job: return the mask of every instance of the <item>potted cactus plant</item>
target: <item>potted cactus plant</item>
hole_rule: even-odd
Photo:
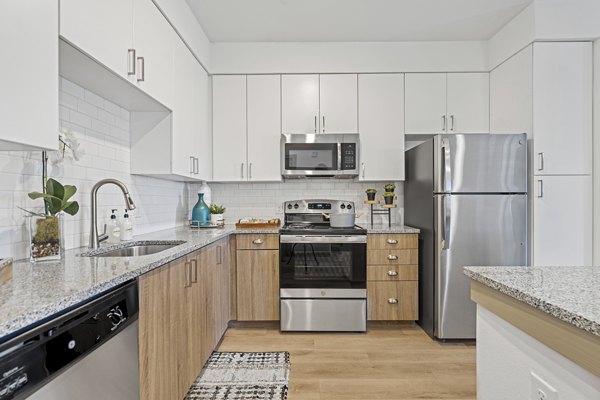
[[[394,193],[395,188],[395,184],[393,183],[389,183],[384,186],[384,188],[386,193]]]
[[[387,192],[383,194],[384,200],[386,205],[390,205],[393,204],[395,194],[392,192]]]
[[[45,193],[35,192],[28,193],[29,198],[34,200],[43,198],[45,211],[41,213],[25,210],[29,215],[30,253],[32,262],[60,260],[64,254],[64,242],[63,213],[75,216],[79,210],[79,204],[75,201],[69,200],[74,196],[77,191],[77,187],[70,185],[64,185],[53,179],[48,179],[46,183],[46,188]]]
[[[224,225],[224,213],[226,209],[221,205],[214,204],[210,204],[209,208],[211,216],[211,225]]]
[[[375,196],[378,190],[370,188],[366,190],[367,197],[368,201],[373,201],[375,200]]]

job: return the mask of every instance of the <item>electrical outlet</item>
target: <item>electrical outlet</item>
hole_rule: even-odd
[[[551,386],[537,375],[531,371],[531,400],[559,400],[558,392]]]

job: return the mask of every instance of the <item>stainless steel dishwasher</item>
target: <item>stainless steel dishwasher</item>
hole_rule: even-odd
[[[132,281],[113,290],[0,344],[0,399],[66,400],[75,399],[114,400],[139,400],[138,334],[138,302],[137,281]]]

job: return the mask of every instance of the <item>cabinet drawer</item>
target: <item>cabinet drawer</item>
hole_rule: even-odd
[[[413,321],[418,319],[418,281],[398,281],[396,282],[369,282],[367,290],[368,294],[368,320],[409,320]]]
[[[236,237],[237,250],[247,250],[268,249],[279,250],[279,236],[275,234],[237,234]]]
[[[369,248],[367,258],[368,265],[390,265],[409,264],[413,265],[418,264],[418,249],[381,250],[370,250]]]
[[[418,265],[369,265],[367,268],[367,277],[368,281],[409,281],[418,280]]]
[[[418,249],[418,234],[368,234],[368,249],[378,250],[412,249]]]

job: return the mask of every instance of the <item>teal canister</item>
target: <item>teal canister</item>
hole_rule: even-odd
[[[208,206],[204,200],[204,193],[198,192],[198,201],[194,207],[192,211],[192,226],[203,226],[210,225],[210,211]]]

